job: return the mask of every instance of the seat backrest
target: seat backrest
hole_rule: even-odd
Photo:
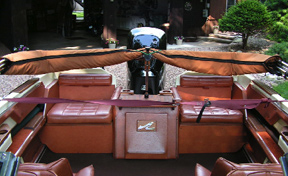
[[[50,176],[73,176],[72,170],[68,160],[66,158],[62,158],[58,160],[48,164],[34,163],[28,163],[20,164],[17,176],[41,175]]]
[[[111,99],[111,95],[112,96],[115,89],[115,85],[112,85],[112,75],[108,74],[84,74],[78,73],[76,74],[61,74],[60,73],[58,82],[59,84],[59,98],[62,98],[78,100],[92,100],[107,99]]]
[[[282,176],[283,174],[282,169],[280,164],[274,163],[262,164],[258,163],[254,163],[236,164],[221,157],[219,158],[218,158],[211,173],[211,176],[228,176],[226,175],[233,176],[260,176],[272,176],[270,175],[277,176]]]
[[[231,99],[233,82],[233,78],[230,76],[213,76],[185,75],[185,74],[180,76],[180,84],[181,85],[177,86],[177,90],[182,99],[182,100],[191,101],[202,101],[207,98],[209,98],[209,100],[227,100]]]

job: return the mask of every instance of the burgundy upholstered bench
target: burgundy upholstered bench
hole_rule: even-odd
[[[41,141],[49,147],[53,152],[60,153],[112,153],[113,143],[113,127],[112,123],[113,117],[113,106],[107,105],[93,104],[82,102],[77,103],[60,103],[53,105],[51,109],[47,111],[47,122],[40,134]],[[49,95],[55,95],[59,94],[59,98],[78,100],[98,100],[117,99],[120,94],[120,88],[115,89],[115,85],[112,85],[112,75],[108,74],[81,74],[60,74],[59,77],[58,82],[47,91]]]
[[[181,105],[180,108],[179,145],[179,153],[208,153],[235,152],[241,148],[245,141],[245,136],[246,136],[243,124],[243,113],[238,110],[232,110],[219,107],[210,106],[205,108],[201,118],[200,123],[195,123],[201,110],[202,106],[186,105]],[[173,92],[177,93],[181,100],[182,101],[203,101],[208,98],[210,100],[230,100],[232,96],[233,79],[231,76],[189,75],[184,74],[180,76],[180,85],[173,89]]]

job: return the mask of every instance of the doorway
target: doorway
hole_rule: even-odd
[[[201,27],[205,22],[209,13],[208,10],[207,6],[205,0],[186,0],[185,2],[184,0],[183,9],[184,9],[183,14],[183,35],[186,36],[193,37],[201,35],[203,35],[203,30],[202,32]]]

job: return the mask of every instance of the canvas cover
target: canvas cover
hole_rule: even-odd
[[[8,75],[31,74],[43,74],[45,73],[63,71],[72,69],[91,68],[102,67],[121,63],[130,60],[138,58],[142,55],[140,52],[136,52],[125,50],[98,49],[92,49],[90,50],[45,50],[25,51],[14,53],[2,57],[6,59],[6,65],[3,71],[0,71]]]
[[[152,54],[154,57],[168,64],[189,70],[204,73],[219,75],[227,76],[232,75],[239,75],[253,73],[260,73],[267,72],[271,69],[277,65],[277,61],[282,59],[278,56],[270,56],[261,54],[251,53],[226,52],[214,52],[192,51],[168,50],[164,50],[160,52]]]
[[[72,69],[91,68],[100,67],[113,65],[135,59],[144,59],[144,55],[151,55],[150,59],[157,59],[165,63],[178,67],[193,71],[218,75],[238,75],[250,73],[259,73],[266,72],[273,68],[281,58],[277,56],[269,56],[261,54],[249,53],[223,52],[184,51],[180,50],[161,50],[151,49],[147,54],[145,49],[134,50],[108,49],[93,49],[89,50],[40,50],[19,52],[6,55],[1,58],[1,66],[0,68],[1,74],[13,75],[22,74],[43,74],[45,73],[63,71]]]

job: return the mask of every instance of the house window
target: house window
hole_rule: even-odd
[[[236,0],[227,0],[226,3],[227,1],[226,12],[231,6],[236,5]]]

